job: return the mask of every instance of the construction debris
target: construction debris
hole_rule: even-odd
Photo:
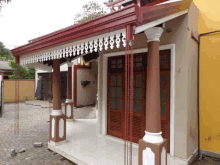
[[[11,149],[11,154],[10,152],[11,156],[15,156],[16,154],[15,149]]]
[[[25,152],[25,148],[23,148],[18,152],[20,153]]]
[[[34,147],[41,147],[42,146],[42,142],[35,142],[34,145]]]

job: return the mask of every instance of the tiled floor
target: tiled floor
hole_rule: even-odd
[[[79,165],[83,165],[87,164],[90,165],[124,165],[124,142],[123,140],[106,135],[102,135],[97,132],[97,125],[96,127],[97,119],[76,119],[75,121],[67,122],[67,143],[55,147],[50,145],[48,147],[65,157],[66,157]],[[186,165],[186,162],[179,159],[173,157],[168,154],[168,165]],[[132,149],[133,154],[132,159],[132,165],[138,165],[138,145],[134,144]]]

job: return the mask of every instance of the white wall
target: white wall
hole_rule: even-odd
[[[77,105],[83,105],[94,104],[96,102],[97,86],[97,77],[96,79],[95,75],[98,74],[98,68],[97,61],[94,61],[93,60],[91,69],[77,69]],[[91,84],[83,88],[81,85],[81,81],[85,81],[86,80],[91,81]]]

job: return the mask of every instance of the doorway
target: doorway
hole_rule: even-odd
[[[108,78],[107,111],[107,134],[123,139],[124,139],[124,132],[125,106],[124,108],[125,100],[125,73],[124,69],[125,60],[125,56],[119,56],[115,57],[108,57]],[[134,72],[133,95],[133,121],[132,125],[133,137],[133,142],[137,143],[144,135],[146,119],[146,106],[147,102],[146,97],[146,91],[147,57],[147,53],[139,53],[134,55]],[[170,50],[160,50],[160,82],[161,116],[161,127],[163,139],[164,138],[168,140],[168,153],[170,149],[170,85]]]

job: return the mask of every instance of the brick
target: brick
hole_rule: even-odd
[[[15,149],[11,149],[10,155],[11,154],[13,156],[17,155],[16,154]]]
[[[35,142],[34,145],[34,147],[41,147],[42,146],[42,142]]]

